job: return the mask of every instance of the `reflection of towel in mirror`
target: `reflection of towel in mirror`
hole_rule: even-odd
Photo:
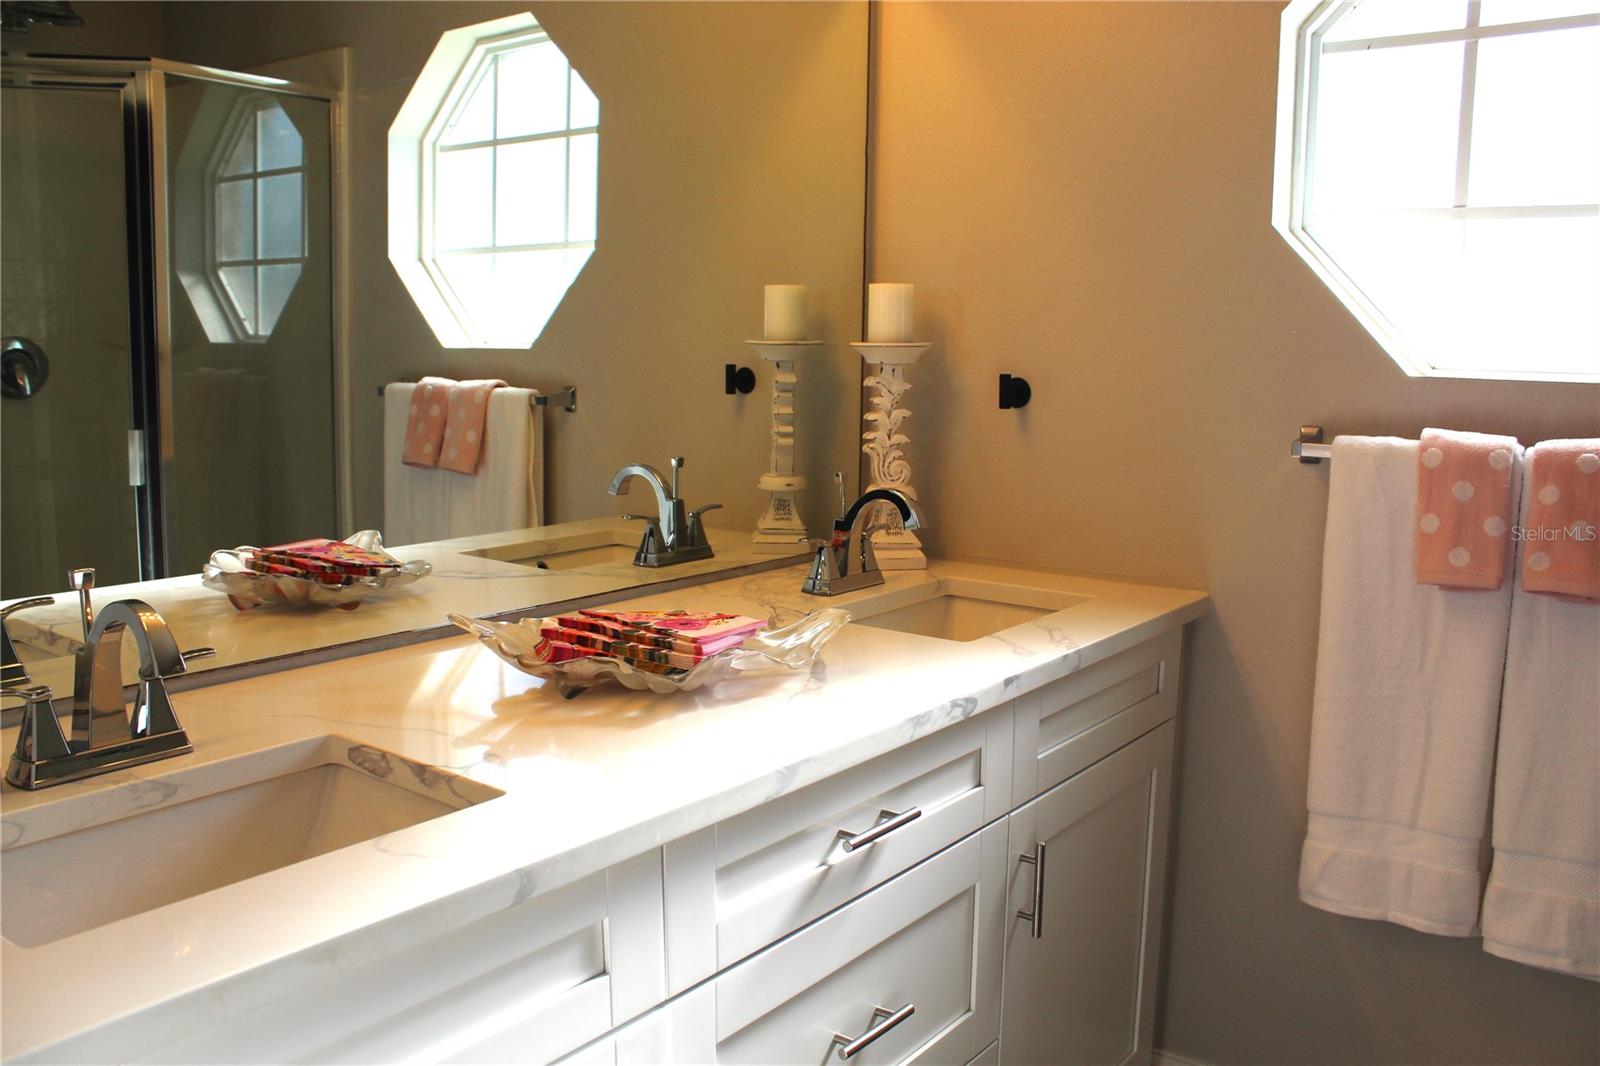
[[[408,389],[409,401],[404,442],[403,462],[408,465],[429,468],[437,466],[440,456],[440,447],[445,430],[448,399],[454,383],[451,379],[436,377],[424,377],[417,385]]]
[[[480,454],[485,445],[485,433],[489,395],[497,388],[506,387],[506,381],[495,379],[457,381],[449,390],[448,411],[440,445],[439,468],[471,476],[478,473]]]
[[[418,386],[406,383],[393,383],[384,392],[384,538],[386,545],[405,545],[539,525],[543,522],[542,500],[543,486],[542,409],[532,406],[533,390],[511,387],[493,389],[486,402],[485,445],[479,458],[477,476],[470,477],[407,465],[403,460],[411,396]]]

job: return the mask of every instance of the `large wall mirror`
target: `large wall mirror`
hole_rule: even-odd
[[[0,329],[7,343],[0,417],[0,598],[54,600],[10,612],[5,626],[28,673],[65,695],[84,625],[68,570],[93,567],[96,603],[136,596],[162,612],[182,646],[217,648],[195,671],[431,630],[450,612],[488,616],[800,556],[802,533],[819,535],[837,510],[836,470],[853,489],[858,472],[862,295],[867,88],[867,5],[858,3],[266,3],[73,3],[79,25],[40,23],[4,35]],[[216,552],[352,534],[380,530],[384,550],[420,574],[341,601],[339,578],[297,607],[227,593],[247,580],[201,575]],[[635,565],[643,532],[661,505],[647,478],[607,491],[627,464],[654,466],[694,511],[712,554],[653,567]],[[765,284],[805,285],[803,311],[783,303],[794,364],[771,363],[746,341],[763,337]],[[773,535],[773,468],[791,462],[806,484],[781,535]],[[222,571],[273,560],[222,555]],[[423,380],[505,382],[490,390]],[[477,465],[452,454],[471,437]]]

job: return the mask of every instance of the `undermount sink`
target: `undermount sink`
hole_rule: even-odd
[[[603,566],[627,565],[633,563],[638,545],[638,538],[610,531],[600,532],[556,540],[532,541],[475,550],[466,554],[493,559],[542,570],[565,571]]]
[[[1036,620],[1049,614],[1087,602],[1088,598],[1068,593],[973,580],[948,578],[911,589],[893,591],[848,605],[855,624],[955,642],[969,642]]]
[[[22,947],[38,946],[424,822],[501,795],[498,790],[338,736],[326,736],[263,751],[4,816],[0,823],[7,846],[0,854],[0,936]]]

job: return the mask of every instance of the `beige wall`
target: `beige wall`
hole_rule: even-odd
[[[152,57],[162,55],[163,0],[74,0],[73,9],[83,20],[83,25],[75,27],[33,24],[26,33],[4,33],[4,46],[7,51],[65,54]]]
[[[827,344],[801,371],[801,461],[816,485],[807,513],[814,529],[831,515],[828,471],[855,467],[859,358],[845,345],[858,328],[864,205],[866,12],[862,4],[514,3],[498,2],[339,3],[184,3],[167,5],[164,25],[168,58],[243,69],[340,45],[351,46],[352,358],[357,525],[381,522],[380,383],[410,375],[491,376],[547,389],[578,385],[581,410],[547,416],[548,521],[563,521],[626,509],[604,495],[610,476],[625,461],[647,461],[664,469],[671,453],[688,456],[684,492],[692,506],[720,499],[726,506],[717,523],[753,525],[765,501],[754,485],[768,461],[770,372],[742,342],[760,333],[764,281],[808,283],[817,335]],[[531,9],[602,101],[599,247],[532,351],[447,351],[440,347],[386,259],[386,132],[441,31]],[[731,361],[756,367],[760,384],[750,397],[724,397],[721,367]]]
[[[1413,434],[1431,424],[1541,437],[1600,433],[1600,387],[1407,379],[1269,227],[1278,3],[1080,3],[1019,5],[884,4],[878,12],[870,275],[917,283],[918,318],[935,347],[911,375],[913,456],[933,550],[1208,588],[1216,613],[1196,627],[1189,660],[1162,1047],[1206,1062],[1592,1062],[1600,1057],[1600,989],[1487,956],[1473,940],[1450,940],[1312,910],[1296,899],[1327,470],[1290,463],[1285,452],[1300,422],[1322,422],[1333,432]],[[997,372],[1028,376],[1035,398],[1021,413],[995,409]]]

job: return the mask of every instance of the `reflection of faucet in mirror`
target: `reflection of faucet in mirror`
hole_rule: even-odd
[[[619,469],[607,490],[612,495],[626,494],[631,480],[637,478],[646,482],[656,496],[658,516],[626,514],[621,517],[630,520],[642,520],[647,524],[633,563],[638,566],[657,567],[712,557],[713,551],[707,539],[702,518],[705,512],[721,507],[720,503],[709,504],[692,511],[686,511],[683,499],[679,496],[679,475],[684,463],[683,456],[671,458],[672,473],[670,490],[659,471],[646,464],[628,464]]]
[[[17,787],[37,789],[189,752],[193,748],[178,721],[165,688],[165,678],[186,672],[185,658],[215,654],[210,647],[180,652],[168,626],[158,612],[142,601],[130,599],[114,602],[95,615],[90,598],[94,583],[93,569],[72,570],[71,582],[79,594],[85,641],[76,657],[71,738],[65,736],[53,708],[51,690],[45,686],[7,688],[5,695],[25,701],[24,715],[6,780]],[[122,638],[125,631],[132,632],[140,657],[139,683],[130,718],[123,701]]]
[[[803,585],[803,592],[815,595],[833,595],[884,583],[882,573],[878,568],[871,542],[871,534],[887,526],[871,526],[861,530],[858,526],[873,504],[888,503],[897,509],[906,529],[915,530],[921,528],[921,515],[914,502],[898,489],[878,488],[862,494],[836,519],[831,539],[809,541],[816,549],[812,567]],[[843,480],[836,474],[836,484]]]

